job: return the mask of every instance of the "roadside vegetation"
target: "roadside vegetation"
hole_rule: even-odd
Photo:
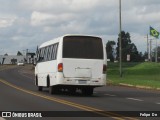
[[[155,89],[160,88],[160,63],[154,63],[150,62],[138,63],[135,62],[123,63],[122,68],[123,66],[123,77],[121,78],[119,74],[119,63],[113,63],[109,62],[108,65],[108,69],[107,73],[108,83],[114,85],[122,84],[126,84],[135,86],[139,86],[141,87],[143,86],[147,88],[151,88]]]

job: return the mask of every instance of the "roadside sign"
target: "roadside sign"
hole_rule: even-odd
[[[130,55],[128,53],[127,57],[127,61],[130,61]]]

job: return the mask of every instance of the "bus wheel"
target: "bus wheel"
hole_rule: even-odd
[[[38,91],[42,91],[43,87],[42,86],[38,86]]]
[[[47,87],[51,86],[50,85],[50,78],[51,77],[47,76]]]
[[[60,91],[59,90],[58,88],[54,86],[50,86],[49,89],[49,93],[52,94],[56,94]]]
[[[52,94],[54,93],[53,90],[54,92],[53,87],[54,86],[50,86],[49,89],[49,93]]]
[[[93,94],[93,88],[82,88],[82,94],[85,95],[89,95],[89,96]]]
[[[35,81],[35,85],[38,86],[38,77],[36,75]]]

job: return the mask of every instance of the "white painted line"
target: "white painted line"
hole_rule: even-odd
[[[115,95],[109,94],[105,94],[105,95],[113,97],[117,96]]]
[[[25,77],[33,80],[34,78],[28,76],[23,74],[24,73],[18,73],[21,75]]]
[[[142,101],[144,100],[133,98],[128,98],[126,99],[137,101]]]
[[[155,103],[158,104],[160,105],[160,103]]]

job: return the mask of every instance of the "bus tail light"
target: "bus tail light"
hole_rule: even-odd
[[[104,64],[103,67],[103,74],[106,74],[107,69],[107,65]]]
[[[59,63],[58,66],[58,72],[63,72],[63,63]]]

